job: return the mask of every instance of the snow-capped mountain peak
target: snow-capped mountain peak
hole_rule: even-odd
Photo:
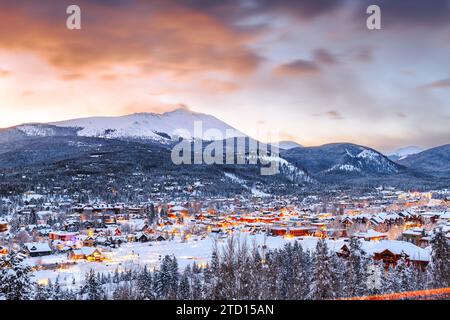
[[[416,146],[409,146],[407,147],[403,147],[395,150],[388,154],[388,157],[393,160],[396,161],[402,160],[406,158],[411,155],[419,153],[423,151],[424,150]]]
[[[191,111],[184,108],[180,108],[172,111],[160,114],[154,113],[136,113],[128,115],[113,117],[90,117],[50,123],[52,125],[59,127],[63,127],[78,128],[77,135],[82,136],[108,138],[132,138],[153,140],[161,142],[168,141],[177,136],[215,140],[224,139],[227,130],[233,131],[232,136],[246,136],[224,122],[210,115]],[[212,129],[215,129],[216,134],[212,133]]]

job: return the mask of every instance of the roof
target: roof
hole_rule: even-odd
[[[175,206],[169,209],[172,211],[183,211],[188,210],[188,209],[182,206],[176,205],[178,206]]]
[[[77,255],[84,255],[88,256],[92,254],[99,249],[92,247],[82,247],[82,248],[74,250],[73,253]]]
[[[430,261],[430,256],[429,252],[409,242],[404,241],[392,240],[382,240],[378,242],[362,242],[363,250],[370,254],[380,253],[386,250],[391,252],[396,255],[400,255],[404,253],[408,255],[409,259],[419,261]]]
[[[25,245],[27,249],[30,253],[33,252],[51,252],[52,250],[48,244],[46,243],[40,243],[34,242],[36,243],[26,243]]]
[[[357,237],[369,238],[380,237],[385,237],[386,235],[386,233],[381,233],[376,231],[372,229],[368,229],[367,232],[359,232],[354,235]]]

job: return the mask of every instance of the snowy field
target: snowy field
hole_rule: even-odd
[[[39,270],[34,272],[34,281],[44,283],[48,280],[55,281],[58,275],[60,284],[63,286],[71,287],[74,278],[77,286],[84,280],[84,274],[92,269],[100,273],[114,272],[117,267],[119,271],[127,269],[147,266],[150,269],[159,267],[160,261],[165,255],[173,255],[177,258],[180,270],[183,270],[185,266],[194,262],[201,265],[208,262],[216,239],[219,250],[226,244],[227,239],[219,239],[214,236],[210,236],[203,239],[196,240],[192,239],[184,243],[179,239],[175,238],[174,240],[170,241],[139,243],[127,243],[116,249],[103,249],[102,251],[108,259],[103,262],[91,262],[82,260],[71,266],[66,269],[44,270]],[[257,235],[242,234],[238,236],[242,241],[246,239],[248,247],[252,248],[253,244],[261,247],[265,241],[268,249],[273,249],[281,246],[285,243],[293,240],[280,237],[265,236],[261,234]],[[40,265],[67,262],[67,254],[28,258],[27,261],[30,265]],[[315,247],[316,238],[302,241],[305,247]],[[310,242],[309,246],[306,242]]]

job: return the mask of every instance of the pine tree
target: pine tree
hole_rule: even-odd
[[[431,287],[436,288],[446,287],[450,286],[450,255],[449,240],[447,240],[442,228],[439,228],[435,234],[432,240],[432,250],[431,263],[429,267],[430,277],[430,283]]]
[[[177,298],[177,294],[179,283],[179,279],[180,277],[178,269],[178,264],[175,256],[172,256],[169,267],[170,277],[169,287],[168,298],[173,300]]]
[[[333,271],[331,267],[330,258],[327,245],[324,239],[320,239],[317,243],[315,256],[314,271],[313,281],[311,287],[311,291],[310,298],[317,300],[331,299],[335,298],[335,293],[333,290],[333,277],[332,273]]]
[[[349,255],[347,259],[345,267],[346,279],[344,290],[345,297],[351,297],[362,296],[367,293],[367,275],[368,259],[365,254],[361,248],[360,240],[354,237],[350,239],[349,246]]]
[[[169,299],[169,295],[171,294],[171,289],[173,284],[172,281],[172,270],[173,266],[172,264],[172,260],[170,256],[166,255],[163,259],[160,265],[160,269],[155,275],[155,291],[157,299]]]
[[[403,292],[413,290],[414,275],[412,267],[409,263],[405,254],[402,254],[400,258],[397,263],[394,274],[395,274],[394,279],[395,279],[394,284],[394,288],[395,292]]]
[[[178,298],[182,300],[189,300],[191,297],[191,290],[190,279],[192,279],[192,274],[191,270],[189,266],[187,266],[184,271],[180,281],[178,294]]]
[[[138,289],[139,297],[142,299],[146,300],[150,300],[154,299],[153,285],[153,281],[152,274],[148,271],[146,265],[143,270],[140,274],[138,278]]]
[[[88,300],[100,300],[104,293],[102,286],[101,286],[99,278],[94,271],[95,270],[90,270],[90,271],[86,276],[84,285],[81,290],[81,295],[86,295]]]
[[[30,300],[33,295],[33,290],[30,279],[31,277],[31,268],[23,263],[24,257],[21,253],[11,250],[8,254],[0,257],[0,297],[3,296],[8,300]]]

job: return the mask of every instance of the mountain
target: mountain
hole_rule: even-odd
[[[304,147],[296,142],[292,141],[279,141],[278,144],[278,146],[280,149],[287,150],[295,148],[299,148]]]
[[[390,160],[384,155],[373,149],[349,143],[336,143],[332,144],[328,144],[316,147],[307,147],[290,149],[281,153],[282,157],[297,166],[304,168],[311,176],[316,178],[320,181],[331,181],[329,180],[342,181],[358,178],[384,177],[401,173],[404,171],[404,167]]]
[[[423,151],[424,150],[420,148],[415,146],[407,146],[409,147],[405,147],[397,149],[393,151],[387,155],[391,160],[396,162],[404,159],[411,155],[419,153]]]
[[[445,176],[450,177],[450,144],[445,145],[426,150],[416,154],[407,157],[398,161],[401,164],[405,166],[414,170],[427,173],[432,175],[439,176]]]
[[[374,149],[349,143],[337,143],[314,147],[302,147],[294,142],[281,141],[281,148],[263,144],[263,151],[267,146],[268,154],[257,155],[250,150],[250,145],[255,145],[257,141],[241,133],[215,117],[182,109],[161,114],[149,113],[140,113],[117,117],[95,117],[55,122],[47,124],[31,123],[0,130],[0,191],[25,190],[31,186],[46,184],[50,188],[52,181],[62,188],[71,188],[71,184],[80,179],[84,179],[83,189],[108,184],[108,177],[113,176],[117,177],[114,188],[118,189],[136,185],[149,192],[147,184],[165,185],[165,181],[179,181],[178,190],[182,192],[190,186],[199,184],[204,186],[203,192],[232,194],[231,190],[259,195],[302,191],[304,187],[319,188],[329,185],[345,185],[354,187],[385,184],[405,187],[448,186],[450,178],[449,147],[444,146],[404,157],[396,163]],[[220,134],[201,140],[203,153],[217,150],[213,146],[222,144],[223,150],[228,150],[228,146],[236,146],[232,149],[234,164],[192,165],[175,165],[172,160],[172,147],[176,145],[180,136],[191,135],[197,138],[205,138],[194,130],[195,121],[202,121],[202,130],[215,129]],[[278,174],[265,176],[261,174],[262,167],[268,167],[267,160],[278,164],[280,170]],[[235,137],[224,139],[225,130],[234,130]],[[200,140],[190,141],[191,151]],[[185,129],[184,133],[173,133],[177,129]],[[243,163],[237,165],[236,159],[243,159]],[[408,153],[404,149],[402,155]]]
[[[151,140],[166,143],[178,137],[188,138],[189,137],[200,138],[204,140],[221,140],[225,138],[225,134],[228,129],[233,131],[232,137],[245,135],[222,121],[213,116],[194,112],[182,108],[160,114],[154,113],[137,113],[123,116],[111,117],[92,117],[49,123],[55,127],[76,128],[78,136],[93,137],[113,139],[124,139]],[[202,137],[203,133],[207,134],[207,130],[215,129],[221,135]],[[196,124],[201,126],[199,130],[195,130]],[[27,125],[28,130],[29,132],[29,125]]]

